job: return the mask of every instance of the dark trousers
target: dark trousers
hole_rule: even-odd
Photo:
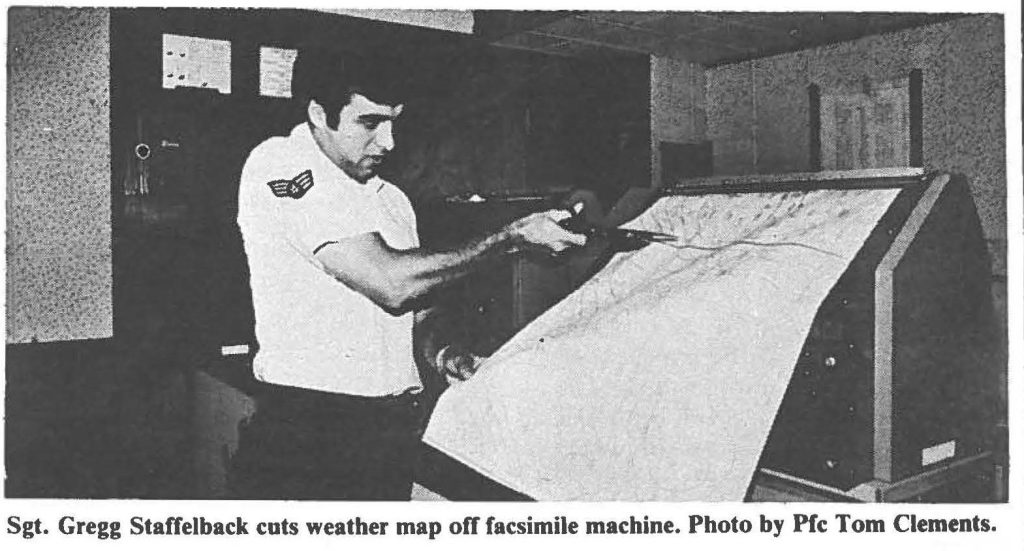
[[[263,392],[257,396],[257,412],[240,426],[239,448],[232,459],[228,479],[229,491],[235,499],[382,500],[409,500],[416,458],[427,409],[417,393],[384,398],[369,398],[264,384]]]

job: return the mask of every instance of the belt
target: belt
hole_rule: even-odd
[[[300,410],[343,409],[347,407],[372,408],[384,410],[401,409],[414,409],[420,407],[423,403],[422,389],[409,389],[399,394],[380,396],[363,396],[292,387],[267,383],[260,383],[257,396],[260,402],[268,402],[274,406]]]

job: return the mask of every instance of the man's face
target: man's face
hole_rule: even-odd
[[[393,121],[402,113],[403,105],[391,106],[376,103],[360,94],[353,94],[350,102],[341,111],[337,130],[330,129],[325,123],[321,124],[314,120],[320,138],[318,142],[327,157],[353,179],[364,183],[377,174],[378,168],[388,153],[394,148],[393,130]]]

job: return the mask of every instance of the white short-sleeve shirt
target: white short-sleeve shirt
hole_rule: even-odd
[[[412,350],[412,313],[394,316],[326,273],[313,252],[328,243],[360,234],[376,232],[394,249],[408,249],[418,247],[415,216],[406,194],[384,180],[375,177],[364,184],[351,179],[319,150],[307,124],[300,124],[287,137],[273,137],[254,148],[246,162],[240,182],[238,219],[249,264],[256,334],[260,347],[254,360],[254,376],[265,382],[309,389],[366,396],[390,395],[421,386]]]

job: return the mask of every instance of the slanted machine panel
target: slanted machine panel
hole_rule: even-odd
[[[564,500],[743,500],[810,326],[821,303],[900,191],[892,189],[794,189],[752,193],[711,193],[663,198],[629,226],[680,236],[679,242],[619,254],[598,274],[503,345],[469,381],[442,394],[424,438],[428,444],[514,490],[534,498]]]
[[[674,247],[659,244],[616,256],[602,271],[499,348],[472,380],[449,389],[440,400],[425,437],[433,458],[432,477],[462,484],[452,496],[460,499],[741,500],[758,473],[802,482],[837,499],[884,499],[884,486],[978,456],[987,450],[998,367],[989,358],[995,334],[988,287],[988,262],[977,216],[966,185],[961,180],[908,174],[841,178],[735,182],[714,187],[676,189],[628,226],[680,236]],[[444,476],[455,464],[474,476]]]

